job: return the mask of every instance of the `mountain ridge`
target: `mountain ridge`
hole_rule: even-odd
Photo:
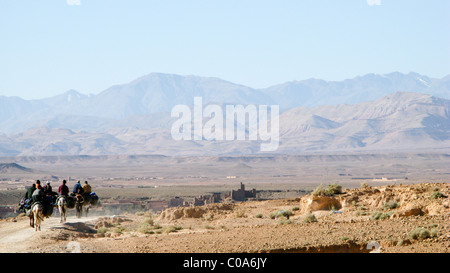
[[[242,154],[258,154],[261,141],[174,141],[171,136],[171,126],[175,120],[170,114],[172,107],[180,103],[192,108],[195,96],[202,97],[203,105],[216,104],[222,108],[228,104],[280,105],[280,148],[275,152],[286,153],[357,151],[404,149],[446,149],[450,147],[450,75],[440,79],[435,79],[413,72],[406,74],[394,72],[382,75],[372,73],[341,81],[329,81],[314,79],[288,82],[263,89],[256,89],[213,77],[187,76],[159,73],[150,73],[127,83],[114,85],[95,95],[86,95],[74,90],[68,90],[60,95],[38,100],[25,100],[19,97],[0,96],[0,156],[54,155],[94,155],[139,154],[190,155],[213,154],[229,155]]]
[[[313,108],[297,107],[280,114],[280,146],[273,154],[294,154],[336,152],[353,152],[423,150],[450,150],[450,101],[429,95],[406,92],[397,92],[377,100],[350,105],[318,106]],[[102,131],[75,130],[43,127],[28,130],[19,134],[0,135],[0,156],[61,155],[83,155],[158,154],[170,156],[177,155],[227,155],[260,154],[260,141],[217,141],[195,140],[175,141],[171,136],[170,128],[173,120],[169,112],[157,117],[161,124],[154,126],[136,126],[132,117],[126,118],[120,126],[106,128]],[[145,123],[150,117],[143,116],[139,123]]]
[[[435,79],[413,72],[406,74],[395,72],[387,74],[369,74],[342,81],[328,81],[317,79],[310,79],[299,81],[292,81],[262,89],[256,89],[215,77],[185,76],[173,74],[151,73],[140,77],[127,83],[114,85],[95,95],[86,95],[74,90],[69,90],[59,95],[38,100],[25,100],[19,97],[10,97],[0,96],[0,130],[4,133],[15,133],[24,131],[34,127],[45,126],[53,127],[66,126],[70,129],[78,129],[87,124],[88,129],[100,127],[111,127],[115,121],[136,116],[147,116],[170,111],[176,104],[192,105],[194,96],[201,96],[204,104],[213,103],[279,105],[282,112],[300,106],[312,107],[324,105],[351,104],[378,99],[386,95],[399,91],[426,93],[450,100],[450,75],[440,79]],[[65,125],[64,120],[69,121]]]

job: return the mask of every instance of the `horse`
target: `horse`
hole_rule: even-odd
[[[44,219],[43,206],[41,203],[37,202],[38,203],[33,204],[30,213],[30,226],[35,228],[35,232],[36,231],[39,229],[40,232],[41,228],[41,223],[43,220]]]
[[[62,196],[59,196],[57,200],[57,204],[60,214],[60,223],[62,223],[66,222],[67,208],[67,202],[66,197],[61,195]]]

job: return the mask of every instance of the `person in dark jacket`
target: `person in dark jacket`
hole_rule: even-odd
[[[58,190],[58,194],[64,196],[66,196],[67,197],[69,193],[69,189],[67,185],[65,184],[67,183],[66,180],[63,180],[62,184],[59,186]]]
[[[37,184],[36,186],[36,190],[33,192],[32,196],[33,202],[42,202],[44,199],[44,193],[43,188],[39,185],[41,184]]]
[[[32,197],[33,193],[36,189],[36,185],[33,183],[31,187],[28,188],[23,199],[20,201],[19,206],[19,210],[22,211],[31,204]]]
[[[76,193],[80,194],[83,194],[84,190],[83,189],[80,181],[79,181],[74,185],[73,192],[73,193],[78,194]]]
[[[26,193],[25,198],[28,199],[32,198],[32,195],[33,193],[36,189],[36,184],[33,183],[31,187],[28,188]]]

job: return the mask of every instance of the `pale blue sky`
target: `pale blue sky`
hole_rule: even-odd
[[[79,0],[81,5],[68,5],[67,0],[0,0],[0,95],[32,99],[53,96],[71,89],[84,93],[98,93],[115,84],[125,83],[152,72],[156,72],[217,77],[256,88],[262,88],[292,80],[301,80],[313,77],[329,80],[341,80],[373,72],[381,74],[397,71],[405,73],[412,71],[439,78],[450,73],[450,0],[311,0],[307,1],[293,0],[268,1],[264,0],[142,0]],[[378,2],[382,5],[369,5],[367,1]]]

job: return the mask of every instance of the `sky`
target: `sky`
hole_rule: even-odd
[[[97,94],[115,84],[123,84],[153,72],[214,77],[255,88],[264,88],[289,81],[316,78],[327,80],[342,80],[370,73],[384,74],[396,71],[407,73],[412,71],[434,78],[442,78],[450,73],[450,1],[446,0],[307,0],[141,0],[0,0],[0,96],[18,96],[28,100],[55,96],[72,88],[84,94]]]

